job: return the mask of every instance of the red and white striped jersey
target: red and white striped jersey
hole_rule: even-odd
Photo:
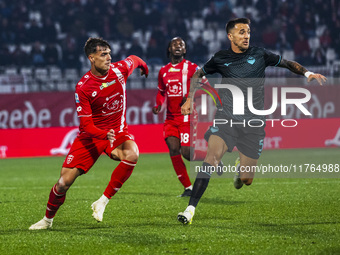
[[[190,89],[190,80],[194,73],[199,68],[196,64],[184,59],[184,60],[179,63],[175,65],[169,63],[161,68],[159,72],[158,79],[158,89],[162,92],[166,94],[167,100],[167,119],[174,119],[181,116],[184,118],[186,117],[181,114],[181,106],[183,97],[187,97],[188,93]]]
[[[76,86],[75,100],[78,117],[92,117],[93,122],[96,127],[106,131],[113,129],[116,134],[127,130],[126,117],[126,80],[133,70],[133,60],[129,58],[118,62],[111,63],[109,71],[107,75],[103,77],[94,76],[91,71],[87,72],[80,80]],[[79,128],[80,133],[84,133],[84,129],[81,124]]]

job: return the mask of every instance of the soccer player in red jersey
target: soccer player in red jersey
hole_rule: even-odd
[[[84,47],[85,53],[91,63],[91,70],[82,77],[76,86],[75,100],[77,113],[80,120],[79,133],[72,146],[63,164],[59,180],[52,188],[50,193],[44,218],[30,227],[29,230],[47,229],[52,227],[53,219],[60,206],[64,203],[66,193],[78,176],[87,173],[102,153],[106,153],[111,159],[121,161],[114,170],[108,185],[100,198],[92,204],[93,216],[98,222],[102,221],[105,208],[110,199],[120,189],[123,184],[130,176],[137,162],[139,155],[138,148],[132,137],[128,132],[126,121],[126,82],[128,77],[136,67],[141,69],[141,75],[148,76],[148,68],[145,62],[137,56],[130,56],[123,60],[111,64],[111,48],[108,42],[100,38],[89,38]]]
[[[188,115],[185,116],[181,114],[181,106],[186,99],[190,88],[190,80],[192,76],[198,68],[196,64],[184,59],[186,52],[186,46],[184,40],[179,37],[174,37],[169,43],[167,50],[167,55],[170,59],[170,63],[162,67],[159,72],[158,79],[158,93],[156,99],[156,105],[153,109],[153,114],[158,114],[166,97],[167,101],[167,112],[163,130],[164,138],[168,147],[173,166],[179,180],[184,187],[184,192],[179,196],[183,197],[191,195],[192,185],[182,158],[183,157],[188,160],[203,160],[205,157],[205,152],[196,150],[195,152],[192,147],[195,143],[195,137],[190,137],[190,119]],[[189,157],[191,153],[192,158]]]

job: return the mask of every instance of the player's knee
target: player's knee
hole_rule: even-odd
[[[137,162],[139,157],[139,153],[134,151],[130,151],[130,152],[126,154],[124,159],[131,162],[135,162],[135,163]]]
[[[241,181],[246,185],[251,185],[253,181],[253,178],[241,178]]]
[[[71,183],[66,181],[62,176],[58,181],[56,185],[56,188],[57,192],[61,193],[65,193],[70,187],[72,185],[72,181]]]
[[[175,147],[169,147],[169,150],[170,156],[175,156],[180,154],[180,152],[179,148]]]

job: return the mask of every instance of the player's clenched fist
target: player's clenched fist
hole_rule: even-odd
[[[190,102],[190,98],[187,98],[186,102],[182,105],[181,109],[181,113],[184,115],[189,115],[191,113],[191,109],[190,104],[191,104]]]

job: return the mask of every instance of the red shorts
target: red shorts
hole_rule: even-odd
[[[170,120],[166,119],[164,123],[163,129],[163,133],[164,139],[166,139],[171,136],[173,136],[179,138],[181,143],[181,146],[194,146],[196,139],[196,129],[192,126],[191,125],[189,121],[185,122],[184,123],[183,118],[180,120]]]
[[[62,166],[68,168],[77,168],[83,170],[86,174],[104,151],[108,156],[112,158],[111,153],[116,147],[128,140],[134,140],[131,135],[127,132],[123,132],[116,135],[112,147],[109,140],[102,140],[94,138],[78,136],[74,141],[66,158]]]

